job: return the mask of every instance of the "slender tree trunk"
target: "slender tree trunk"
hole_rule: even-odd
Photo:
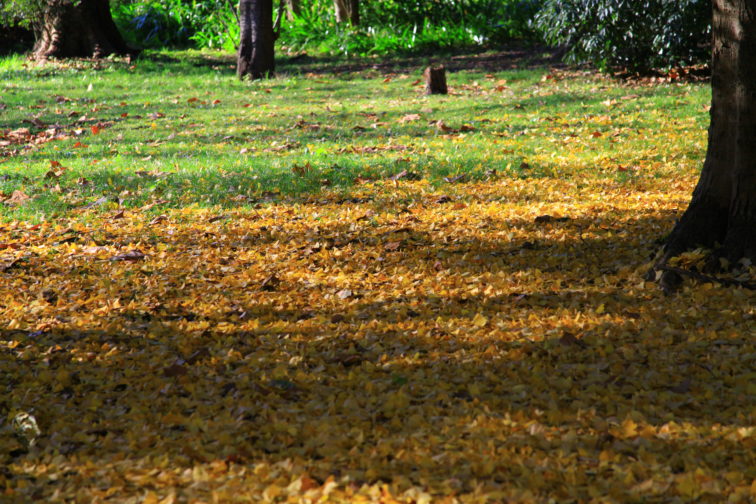
[[[720,248],[719,255],[735,261],[746,256],[756,263],[756,3],[752,0],[714,0],[713,23],[712,92],[711,120],[709,130],[708,150],[701,175],[689,206],[671,233],[665,248],[664,261],[684,251],[698,246]]]
[[[337,23],[344,23],[348,22],[353,26],[358,26],[360,22],[359,7],[359,0],[334,0],[334,4]]]
[[[360,23],[360,17],[359,0],[349,0],[349,17],[351,25],[357,27]]]
[[[240,26],[241,38],[238,52],[237,65],[237,76],[242,79],[247,75],[254,80],[273,76],[275,69],[274,48],[275,36],[273,28],[273,0],[241,0],[239,5],[240,15]]]
[[[110,10],[109,0],[85,0],[75,3],[71,0],[49,0],[44,15],[44,21],[37,30],[34,56],[39,59],[51,57],[102,57],[114,54],[134,54],[138,52],[127,45],[114,23]]]
[[[301,11],[301,7],[300,0],[287,0],[286,2],[288,7],[287,16],[288,19],[291,20],[300,15]]]

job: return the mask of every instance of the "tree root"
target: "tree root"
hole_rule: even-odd
[[[751,290],[756,290],[756,283],[728,278],[722,278],[703,274],[686,269],[669,266],[665,264],[657,264],[652,268],[670,274],[663,274],[660,284],[665,291],[669,290],[674,291],[679,287],[680,281],[680,277],[684,276],[708,283],[718,283],[725,286],[729,286],[740,287]],[[675,274],[679,278],[673,278]]]

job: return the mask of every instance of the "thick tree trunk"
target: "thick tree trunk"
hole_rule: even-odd
[[[358,26],[360,23],[359,4],[359,0],[334,0],[336,19],[337,23],[344,23],[348,22],[353,26]]]
[[[85,0],[75,3],[71,0],[50,0],[44,15],[44,22],[38,30],[34,51],[35,58],[40,59],[51,57],[104,57],[112,54],[133,55],[138,52],[127,45],[114,23],[110,10],[109,0]]]
[[[718,254],[733,261],[746,257],[756,263],[756,6],[754,0],[714,0],[713,25],[712,92],[711,120],[709,130],[708,150],[701,175],[689,206],[671,233],[665,248],[664,261],[686,250],[700,246],[719,249]]]
[[[240,15],[240,27],[241,37],[237,61],[237,76],[242,79],[247,75],[254,79],[266,78],[272,76],[275,70],[274,47],[275,37],[273,26],[273,0],[241,0],[239,5]]]

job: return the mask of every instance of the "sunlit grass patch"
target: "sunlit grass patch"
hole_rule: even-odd
[[[16,60],[6,60],[2,117],[3,135],[24,127],[30,131],[3,147],[1,191],[8,196],[19,190],[30,198],[22,205],[5,206],[4,215],[38,219],[50,214],[65,214],[105,197],[127,208],[159,201],[174,208],[189,204],[237,206],[271,192],[292,196],[328,188],[346,189],[367,178],[385,179],[403,172],[438,183],[463,175],[470,181],[496,175],[510,177],[566,177],[603,176],[626,184],[698,169],[705,135],[707,87],[689,84],[637,88],[587,73],[549,72],[548,68],[499,72],[461,71],[448,74],[453,93],[444,97],[424,97],[418,68],[392,74],[368,68],[344,74],[321,73],[295,74],[296,66],[284,66],[280,77],[266,82],[240,83],[233,76],[233,60],[200,53],[158,53],[137,62],[65,63],[19,69]],[[53,162],[61,164],[60,176],[44,178]]]

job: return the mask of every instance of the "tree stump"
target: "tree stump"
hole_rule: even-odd
[[[426,85],[426,95],[437,94],[447,94],[448,92],[445,74],[445,68],[443,65],[438,67],[430,66],[425,70],[424,74]]]

